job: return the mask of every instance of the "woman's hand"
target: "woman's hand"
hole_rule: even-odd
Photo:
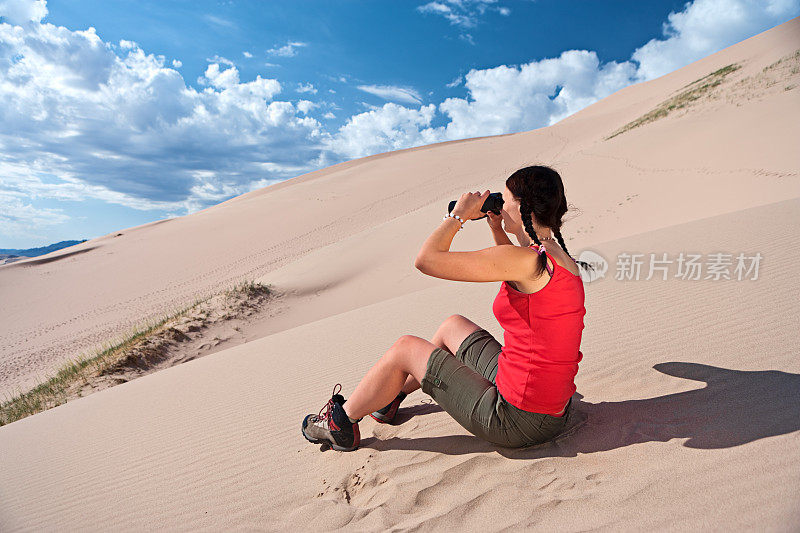
[[[486,190],[483,194],[479,192],[472,193],[468,192],[462,194],[451,212],[460,216],[466,221],[481,217],[485,214],[481,210],[481,208],[490,194],[490,190]]]
[[[493,231],[496,230],[502,230],[503,217],[502,214],[498,215],[491,211],[486,212],[487,218],[487,222],[490,227]]]

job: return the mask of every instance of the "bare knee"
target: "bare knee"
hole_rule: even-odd
[[[459,314],[454,314],[445,319],[434,334],[432,341],[435,345],[446,349],[447,347],[444,341],[447,332],[452,329],[454,325],[462,321],[467,320],[466,318]]]
[[[412,335],[402,335],[385,354],[386,359],[386,364],[393,366],[406,372],[418,381],[421,380],[424,375],[432,349],[431,343],[420,337]]]
[[[409,344],[411,343],[414,336],[410,335],[403,335],[398,338],[390,348],[390,349],[385,352],[382,358],[387,359],[396,359],[398,354],[401,354],[408,349]]]
[[[397,340],[392,346],[392,352],[397,351],[402,351],[411,343],[415,342],[419,338],[412,335],[401,335]]]
[[[442,324],[446,324],[454,322],[458,322],[464,320],[468,320],[463,315],[457,314],[453,314],[448,317]]]

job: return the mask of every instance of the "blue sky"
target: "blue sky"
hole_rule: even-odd
[[[449,140],[530,130],[547,126],[628,85],[653,79],[799,15],[800,0],[588,1],[540,0],[332,1],[88,1],[0,0],[0,215],[0,248],[26,248],[68,239],[90,238],[158,219],[190,213],[242,193],[353,158]]]

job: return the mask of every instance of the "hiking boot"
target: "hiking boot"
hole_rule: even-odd
[[[307,440],[313,443],[326,443],[336,450],[341,451],[352,451],[358,448],[360,440],[358,421],[351,423],[343,407],[344,397],[338,393],[341,389],[341,383],[334,387],[332,397],[317,415],[310,414],[305,417],[302,423],[302,433]]]
[[[383,408],[370,414],[370,416],[378,422],[383,423],[391,423],[397,412],[400,404],[405,398],[407,394],[401,391],[392,402]]]

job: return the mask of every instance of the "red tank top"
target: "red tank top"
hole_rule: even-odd
[[[498,357],[498,369],[495,381],[498,391],[511,404],[523,410],[556,416],[565,406],[576,389],[574,379],[583,356],[580,348],[585,312],[583,283],[581,277],[558,265],[549,253],[542,247],[543,252],[552,260],[554,271],[547,265],[551,278],[543,288],[532,294],[519,292],[503,281],[493,304],[493,313],[504,330],[504,345]]]

